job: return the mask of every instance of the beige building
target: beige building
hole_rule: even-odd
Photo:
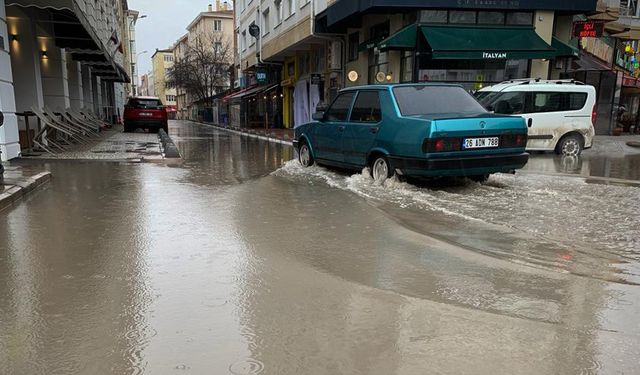
[[[176,106],[176,89],[171,87],[167,87],[166,82],[168,70],[174,65],[174,54],[173,49],[165,49],[163,50],[156,50],[152,56],[152,68],[154,80],[154,90],[153,95],[159,97],[163,104],[167,107],[170,117],[175,118]]]
[[[221,43],[228,44],[231,51],[234,51],[234,19],[232,5],[227,1],[223,1],[217,0],[215,5],[208,5],[207,10],[198,14],[190,24],[186,27],[187,33],[175,42],[172,48],[175,61],[179,61],[187,55],[190,47],[194,44],[197,38],[205,38],[209,40],[211,36],[215,39],[211,44],[211,48],[216,48],[215,43]],[[177,108],[177,117],[183,119],[195,118],[197,115],[197,107],[194,102],[194,98],[183,90],[179,88],[175,92]],[[232,83],[228,82],[226,86],[230,87]],[[212,96],[217,93],[211,93]]]

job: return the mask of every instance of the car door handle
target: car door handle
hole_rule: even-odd
[[[370,133],[375,134],[378,132],[379,128],[377,127],[370,127],[369,130]]]
[[[343,132],[345,128],[344,126],[338,126],[338,130],[339,132]]]
[[[528,127],[531,128],[533,123],[533,119],[531,118],[529,118],[527,124],[528,122]]]

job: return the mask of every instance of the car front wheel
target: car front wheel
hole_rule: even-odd
[[[314,160],[310,150],[310,148],[306,142],[305,142],[300,146],[299,155],[299,161],[302,166],[306,168],[311,166],[314,164]]]
[[[556,148],[556,153],[560,155],[573,156],[579,156],[583,149],[583,141],[580,136],[574,134],[563,137],[559,142]]]
[[[393,172],[387,158],[383,156],[380,156],[375,158],[371,166],[371,175],[375,183],[382,183],[389,178],[393,177]]]

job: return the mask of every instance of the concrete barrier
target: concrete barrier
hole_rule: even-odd
[[[165,158],[181,158],[179,151],[175,144],[169,135],[161,128],[158,133],[159,137],[161,143]]]

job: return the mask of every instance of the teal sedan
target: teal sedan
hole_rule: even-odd
[[[396,175],[411,177],[435,177],[458,176],[484,182],[491,173],[512,173],[526,164],[529,156],[525,151],[527,140],[527,127],[523,118],[491,114],[460,86],[445,84],[400,84],[396,85],[376,85],[355,87],[341,90],[327,110],[313,114],[313,121],[295,128],[294,146],[298,152],[300,163],[307,168],[315,163],[346,169],[360,170],[368,166],[374,180],[379,182]]]

